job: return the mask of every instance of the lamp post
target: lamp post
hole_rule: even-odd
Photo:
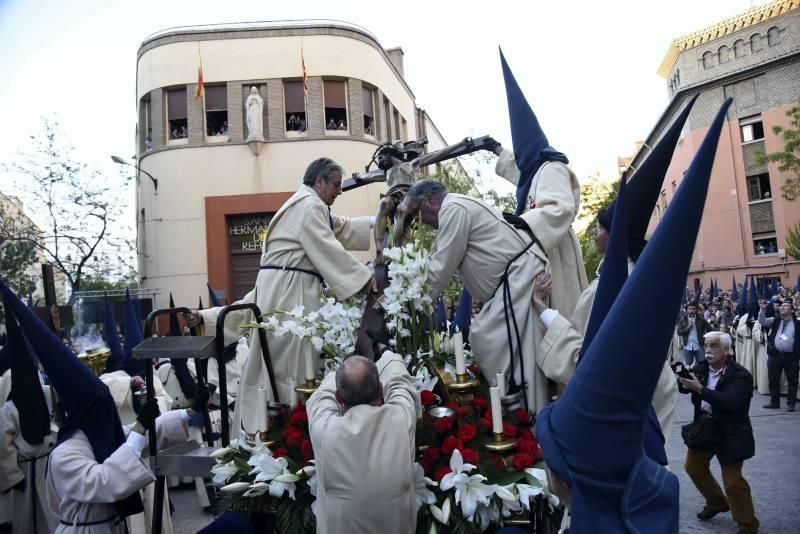
[[[158,180],[154,177],[148,172],[141,168],[140,166],[130,163],[116,155],[111,155],[112,161],[118,164],[130,166],[143,173],[150,178],[154,185],[155,192],[157,191],[158,185]]]

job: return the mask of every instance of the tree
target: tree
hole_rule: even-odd
[[[27,295],[35,289],[36,283],[33,269],[38,259],[36,247],[30,243],[11,240],[5,237],[8,234],[23,232],[33,232],[30,221],[21,212],[12,200],[0,194],[0,278],[8,284],[18,295]]]
[[[120,184],[72,158],[73,149],[63,141],[64,137],[55,120],[43,119],[42,132],[31,137],[31,150],[20,154],[17,160],[3,167],[3,171],[18,176],[17,187],[26,198],[26,205],[39,228],[33,225],[12,227],[0,225],[0,239],[34,249],[40,257],[53,264],[56,271],[63,273],[71,288],[70,305],[87,276],[113,279],[130,272],[133,261],[133,248],[129,241],[120,236],[116,222],[122,211]]]
[[[800,260],[800,223],[787,227],[786,240],[786,250],[787,254],[796,260]]]
[[[773,126],[772,130],[775,135],[781,134],[784,142],[784,150],[768,154],[761,151],[756,153],[756,160],[762,164],[770,162],[778,164],[778,169],[782,172],[788,172],[794,174],[785,178],[784,182],[781,186],[782,196],[789,201],[793,201],[800,197],[800,99],[786,114],[790,119],[791,127],[786,128],[779,126]]]
[[[596,251],[592,234],[596,224],[596,216],[599,211],[609,205],[616,195],[616,182],[605,181],[598,175],[594,175],[581,184],[581,195],[580,206],[575,225],[578,239],[581,246],[587,278],[591,281],[596,277],[596,272],[602,258],[602,254]]]

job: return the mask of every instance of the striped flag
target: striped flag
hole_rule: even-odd
[[[204,95],[203,70],[202,72],[202,60],[200,56],[199,58],[198,75],[196,92],[194,99],[196,100],[203,97]]]
[[[304,59],[303,49],[301,45],[301,64],[303,80],[304,98],[307,98],[308,90],[308,80],[306,67]]]

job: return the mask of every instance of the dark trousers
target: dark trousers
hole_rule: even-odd
[[[800,359],[792,353],[776,353],[767,357],[769,387],[772,405],[780,405],[780,381],[782,372],[786,374],[788,386],[787,397],[787,405],[794,405],[797,399],[798,383],[798,375],[800,371]]]

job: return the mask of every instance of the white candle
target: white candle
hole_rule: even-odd
[[[288,385],[290,389],[289,396],[289,404],[290,408],[294,408],[297,404],[297,393],[295,389],[297,385],[295,378],[291,377],[288,380]]]
[[[492,416],[493,433],[502,433],[503,430],[502,415],[501,396],[499,387],[490,387],[490,393]]]
[[[496,373],[496,385],[499,389],[501,398],[505,396],[506,392],[505,376],[504,373]]]
[[[305,351],[305,376],[306,380],[314,380],[316,376],[316,370],[313,364],[313,356],[311,351]]]
[[[256,432],[268,430],[268,426],[267,395],[265,387],[258,387],[256,391],[257,404],[256,405],[257,427],[255,430]]]
[[[453,342],[455,354],[455,362],[456,374],[466,374],[465,363],[463,348],[463,334],[460,332],[456,332],[453,336],[452,340]]]

